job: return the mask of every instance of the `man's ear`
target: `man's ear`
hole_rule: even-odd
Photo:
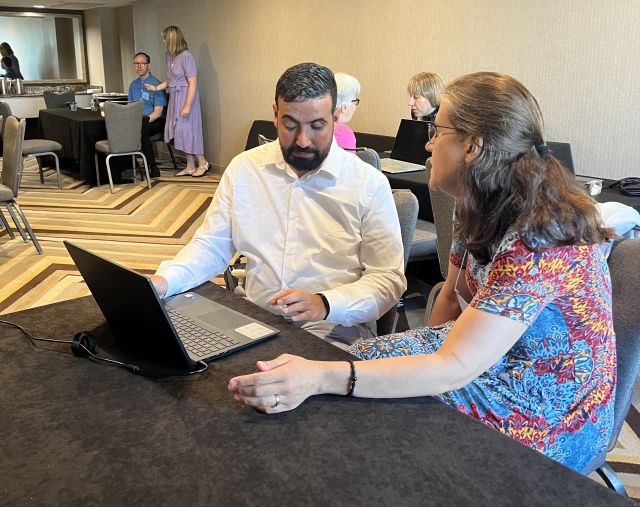
[[[468,164],[472,162],[479,156],[482,151],[483,143],[483,138],[480,136],[469,136],[467,146],[466,145],[465,162]]]
[[[340,107],[336,107],[333,114],[333,118],[334,124],[338,122],[340,119],[340,118],[342,111],[342,106]]]
[[[278,125],[278,112],[277,103],[274,102],[272,108],[273,106],[274,118],[274,125],[277,129]]]

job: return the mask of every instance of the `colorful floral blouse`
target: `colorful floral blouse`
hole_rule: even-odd
[[[508,231],[489,264],[483,267],[469,254],[464,273],[473,298],[469,306],[524,323],[529,327],[519,340],[496,364],[465,387],[438,396],[442,401],[562,463],[581,472],[593,457],[606,449],[611,435],[615,392],[616,362],[611,306],[611,282],[607,264],[598,245],[557,247],[543,253],[534,253],[525,246],[514,229]],[[364,359],[436,352],[454,323],[365,341],[350,348],[350,352]],[[458,241],[453,243],[450,261],[460,269],[466,247]]]

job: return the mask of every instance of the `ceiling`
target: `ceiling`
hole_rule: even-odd
[[[1,0],[2,7],[12,7],[31,8],[35,5],[43,5],[49,9],[83,10],[99,7],[116,7],[131,4],[133,0]]]

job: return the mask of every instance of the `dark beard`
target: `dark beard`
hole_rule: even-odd
[[[294,144],[291,148],[285,149],[281,146],[282,153],[285,160],[290,166],[299,171],[311,171],[317,169],[327,157],[331,148],[331,144],[330,142],[326,149],[321,152],[317,149],[313,147],[301,148]],[[299,158],[294,156],[294,153],[313,153],[314,157],[304,158]]]

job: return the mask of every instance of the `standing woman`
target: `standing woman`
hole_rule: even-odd
[[[0,45],[0,54],[3,58],[7,57],[11,59],[12,64],[11,67],[16,74],[18,79],[24,79],[20,71],[20,68],[18,60],[13,51],[10,45],[6,42],[2,42]],[[7,68],[3,62],[1,66],[3,70],[7,70],[8,66]]]
[[[187,158],[187,167],[174,176],[182,176],[203,177],[208,171],[210,167],[204,157],[204,149],[200,103],[197,87],[197,73],[195,60],[188,50],[188,46],[180,29],[176,26],[169,26],[162,31],[162,37],[167,49],[166,60],[168,79],[156,86],[145,83],[146,88],[151,91],[165,90],[168,86],[170,92],[165,129],[165,143],[169,143],[173,139],[175,147],[185,153]],[[198,166],[195,165],[197,159]]]

